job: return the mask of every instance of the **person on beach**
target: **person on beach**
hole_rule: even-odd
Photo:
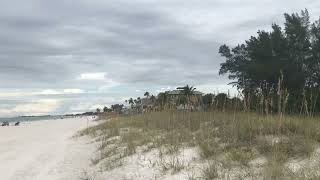
[[[1,126],[9,126],[9,122],[5,121],[6,122],[3,122]]]

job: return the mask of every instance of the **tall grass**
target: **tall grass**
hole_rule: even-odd
[[[209,111],[187,112],[180,112],[172,110],[167,111],[145,113],[113,118],[103,122],[87,131],[83,131],[84,134],[88,133],[93,134],[100,140],[101,144],[98,155],[94,162],[98,163],[103,160],[108,159],[109,165],[126,157],[136,153],[139,148],[144,152],[159,148],[165,149],[161,154],[175,154],[184,146],[199,147],[201,157],[205,160],[216,160],[218,156],[223,156],[235,166],[249,167],[250,161],[261,156],[268,158],[268,162],[265,166],[264,179],[283,179],[283,176],[290,177],[283,172],[284,164],[291,159],[300,158],[307,158],[311,156],[320,141],[320,117],[286,115],[281,117],[281,125],[279,128],[279,115],[263,115],[259,113],[238,111]],[[216,176],[216,170],[210,170],[209,167],[217,168],[212,165],[207,168],[204,172],[204,176]],[[166,164],[163,168],[173,167]],[[184,167],[178,166],[179,170]]]
[[[188,147],[198,147],[200,156],[203,160],[210,161],[209,166],[204,169],[202,175],[204,179],[223,178],[220,170],[238,168],[253,170],[249,162],[260,157],[268,158],[261,175],[252,175],[248,173],[253,179],[293,179],[297,177],[304,179],[313,179],[319,177],[320,167],[309,168],[308,172],[302,170],[299,174],[290,171],[285,164],[292,159],[307,159],[311,157],[320,142],[320,117],[314,116],[313,110],[316,103],[311,100],[308,104],[305,93],[301,106],[300,114],[287,114],[286,110],[288,102],[289,92],[284,88],[283,77],[281,75],[277,88],[273,90],[266,85],[262,85],[260,94],[253,96],[248,93],[243,97],[230,99],[228,95],[221,95],[204,110],[195,112],[185,111],[178,111],[172,108],[156,112],[140,113],[133,113],[127,116],[121,116],[117,114],[101,114],[99,119],[109,119],[96,126],[85,130],[80,133],[94,135],[100,143],[98,157],[92,162],[96,163],[107,160],[109,167],[117,162],[140,151],[146,152],[158,148],[160,160],[167,155],[178,154],[181,148]],[[162,169],[179,171],[184,168],[183,163],[178,159],[174,157],[169,163],[162,163]],[[223,164],[222,168],[216,164]]]

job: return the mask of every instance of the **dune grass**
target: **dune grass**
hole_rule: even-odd
[[[251,112],[227,111],[223,112],[217,111],[183,112],[171,111],[162,111],[118,117],[106,120],[96,126],[83,131],[79,134],[84,135],[89,134],[95,137],[100,144],[97,157],[93,162],[96,164],[103,160],[112,164],[119,162],[123,158],[135,154],[138,149],[144,152],[159,148],[164,149],[160,154],[174,154],[184,147],[199,147],[199,153],[202,159],[211,161],[210,165],[204,170],[202,175],[206,180],[214,177],[219,179],[219,173],[216,173],[218,167],[214,163],[219,161],[219,158],[223,157],[224,161],[229,161],[229,168],[243,167],[245,169],[250,169],[250,162],[259,157],[266,157],[268,162],[264,166],[263,175],[263,179],[290,179],[291,175],[285,167],[285,163],[292,159],[305,158],[310,158],[320,141],[320,118],[316,117],[290,116],[283,116],[280,121],[279,115],[263,115]],[[171,164],[164,164],[164,169],[172,168],[179,172],[183,167],[176,158]],[[319,177],[315,175],[302,176],[300,171],[300,176],[306,179],[314,179],[308,177]],[[315,172],[320,170],[320,169],[314,169]]]

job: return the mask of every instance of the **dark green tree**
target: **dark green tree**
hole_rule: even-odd
[[[168,102],[166,101],[168,101],[168,97],[166,93],[162,92],[160,93],[159,93],[157,97],[158,97],[156,100],[156,104],[161,108],[159,109],[163,110],[165,106]]]
[[[300,14],[296,13],[292,14],[284,14],[285,18],[284,31],[278,24],[273,24],[271,32],[262,31],[258,31],[257,36],[253,36],[244,43],[230,49],[227,45],[220,46],[219,53],[227,60],[221,66],[219,74],[229,74],[229,79],[233,80],[232,84],[242,91],[245,97],[256,103],[261,100],[268,101],[267,96],[276,96],[285,91],[288,95],[288,108],[295,112],[308,98],[315,96],[315,92],[319,92],[320,68],[320,29],[319,20],[311,25],[308,10],[303,10]],[[282,89],[280,93],[278,87],[279,79],[283,76],[281,84]],[[269,102],[262,102],[262,105],[269,106]],[[311,108],[310,103],[309,101],[309,108]]]
[[[206,95],[202,96],[202,101],[205,108],[209,108],[213,106],[215,95],[210,93],[208,94],[204,94]]]
[[[151,102],[154,103],[156,99],[157,98],[153,95],[151,95],[150,98]]]
[[[113,104],[115,105],[111,105],[111,108],[113,112],[118,112],[118,113],[123,109],[124,105],[122,104]]]
[[[128,101],[128,102],[131,106],[131,108],[133,108],[134,102],[133,98],[130,98]]]
[[[186,98],[187,104],[190,105],[190,101],[191,103],[190,98],[193,94],[194,96],[194,93],[196,89],[196,88],[192,86],[187,85],[183,87],[179,87],[176,89],[181,90],[182,90],[181,93],[182,91],[182,96],[185,96]],[[180,99],[183,97],[178,98]]]
[[[149,98],[150,94],[149,92],[145,92],[144,95],[145,97]]]
[[[110,109],[109,108],[105,106],[103,109],[103,112],[110,112],[112,110]]]

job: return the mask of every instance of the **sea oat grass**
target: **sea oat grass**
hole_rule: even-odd
[[[290,115],[283,116],[281,120],[281,126],[279,126],[279,116],[271,114],[267,115],[251,112],[231,111],[225,110],[225,112],[217,111],[177,112],[169,109],[168,111],[144,113],[114,118],[103,121],[98,125],[83,131],[83,133],[94,134],[102,143],[99,147],[100,155],[99,162],[104,159],[113,162],[112,159],[120,159],[137,153],[137,149],[143,148],[145,152],[155,148],[162,149],[160,157],[177,154],[183,146],[194,146],[199,147],[199,153],[202,159],[206,160],[210,159],[214,160],[224,156],[232,162],[229,168],[234,168],[237,164],[243,166],[249,167],[250,161],[260,156],[266,157],[268,162],[265,168],[266,179],[279,179],[290,176],[282,172],[285,163],[291,159],[300,158],[309,158],[320,141],[320,119],[316,117],[306,117]],[[204,173],[204,177],[215,177],[214,168]],[[115,154],[107,150],[113,143],[119,147]],[[113,139],[112,143],[107,139]]]

